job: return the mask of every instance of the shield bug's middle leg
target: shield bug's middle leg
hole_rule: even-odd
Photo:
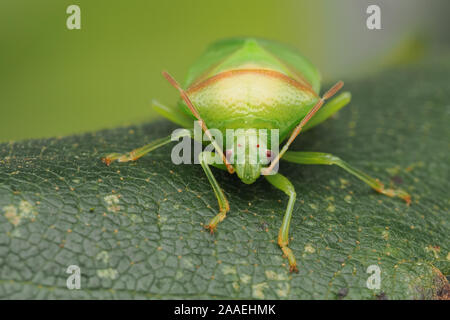
[[[295,202],[296,198],[296,193],[294,188],[291,182],[285,177],[278,173],[274,175],[269,175],[265,176],[266,178],[271,184],[285,193],[289,196],[289,200],[280,230],[279,231],[278,240],[278,244],[282,250],[284,254],[288,260],[291,272],[298,272],[296,260],[294,255],[292,251],[288,246],[289,240],[289,231],[290,223]]]
[[[226,214],[229,210],[229,205],[228,201],[225,196],[217,181],[214,177],[209,166],[212,162],[214,158],[213,153],[209,152],[201,152],[199,155],[199,160],[202,167],[213,189],[215,194],[218,201],[220,212],[205,226],[212,234],[216,228],[218,223],[225,219]]]
[[[316,152],[301,152],[289,151],[284,155],[283,160],[299,164],[313,164],[332,165],[336,165],[340,167],[355,176],[378,192],[390,197],[398,197],[404,200],[409,205],[411,201],[410,195],[404,191],[399,189],[398,190],[387,188],[378,180],[355,168],[339,158],[331,154]]]
[[[120,154],[122,153],[111,153],[107,155],[101,159],[105,164],[109,166],[113,161],[123,162],[134,161],[138,159],[148,153],[173,141],[172,135],[170,136],[155,140],[148,144],[144,146],[138,148],[126,153]],[[180,132],[179,137],[188,136],[192,136],[192,132],[186,129]]]

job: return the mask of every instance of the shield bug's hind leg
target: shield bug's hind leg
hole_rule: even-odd
[[[410,195],[401,189],[395,190],[390,188],[386,188],[379,180],[372,177],[357,169],[335,156],[327,153],[313,152],[297,152],[291,151],[285,153],[283,160],[299,164],[311,164],[334,165],[338,166],[355,176],[378,192],[390,197],[398,197],[404,200],[409,205],[411,201]]]
[[[178,111],[172,108],[166,106],[162,104],[156,100],[152,100],[152,106],[155,111],[156,111],[161,115],[171,121],[185,128],[192,128],[193,126],[193,120],[191,119],[180,110]]]
[[[265,176],[266,178],[271,184],[285,193],[289,196],[289,200],[280,230],[279,231],[278,239],[278,243],[284,254],[288,259],[291,272],[298,272],[296,260],[294,255],[292,251],[288,246],[289,240],[289,231],[290,223],[295,202],[296,198],[296,193],[294,188],[290,181],[285,177],[278,173],[274,175],[269,175]]]
[[[138,159],[148,153],[173,141],[172,135],[170,136],[155,140],[148,144],[123,154],[119,153],[111,153],[107,155],[101,159],[105,164],[109,166],[113,161],[123,162],[134,161]],[[181,130],[179,136],[179,137],[188,136],[192,136],[192,132],[188,130]]]
[[[348,92],[343,92],[325,104],[311,119],[303,128],[303,131],[306,131],[318,125],[326,120],[345,106],[350,102],[351,98],[351,94]]]
[[[209,166],[212,162],[214,158],[213,153],[209,152],[201,152],[199,155],[199,160],[202,167],[213,189],[215,194],[218,201],[220,211],[209,223],[206,227],[212,234],[216,228],[218,223],[225,219],[226,214],[229,210],[229,204],[222,190],[213,175]]]

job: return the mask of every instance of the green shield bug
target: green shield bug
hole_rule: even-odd
[[[298,271],[295,257],[288,245],[289,240],[288,233],[296,195],[295,190],[289,179],[276,171],[280,159],[299,164],[313,164],[336,165],[355,176],[378,192],[391,197],[400,197],[410,204],[410,197],[406,192],[387,188],[378,180],[351,166],[336,156],[325,153],[288,151],[289,147],[299,133],[319,124],[350,102],[351,93],[345,92],[324,103],[338,92],[344,84],[340,81],[327,91],[323,96],[319,96],[320,88],[320,76],[318,70],[295,50],[272,41],[252,38],[239,38],[220,41],[212,45],[189,71],[184,90],[167,72],[162,73],[182,96],[177,108],[169,108],[155,101],[153,106],[161,115],[189,130],[185,130],[185,136],[193,137],[193,122],[197,120],[205,134],[213,141],[210,132],[211,127],[217,129],[225,136],[228,129],[255,129],[278,130],[277,144],[287,140],[280,152],[271,148],[271,143],[253,139],[254,135],[259,138],[259,131],[243,130],[226,143],[232,148],[224,150],[220,144],[214,144],[215,152],[200,152],[199,161],[216,195],[219,205],[219,212],[206,227],[212,234],[218,223],[224,220],[229,209],[228,201],[210,169],[210,165],[226,170],[231,174],[236,173],[243,183],[252,184],[262,173],[268,182],[288,195],[289,199],[278,237],[278,243],[289,263],[290,271]],[[120,162],[134,161],[151,151],[173,141],[170,136],[124,154],[112,153],[102,159],[107,165],[116,160]],[[250,148],[253,142],[257,141],[258,156],[254,156]],[[216,163],[217,155],[223,163]],[[249,142],[243,144],[237,141]]]

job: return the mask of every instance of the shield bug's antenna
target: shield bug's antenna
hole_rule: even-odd
[[[228,161],[220,146],[218,145],[212,137],[205,123],[201,117],[199,113],[195,107],[192,103],[187,94],[181,87],[178,83],[170,74],[163,70],[162,74],[169,82],[170,84],[178,90],[182,98],[187,105],[190,110],[195,117],[200,122],[202,129],[208,137],[212,143],[217,152],[219,153],[223,160],[226,166],[229,173],[233,174],[235,170],[231,164]]]
[[[281,151],[272,162],[270,166],[262,170],[262,174],[266,175],[270,173],[281,158],[288,149],[291,144],[299,134],[304,126],[314,115],[321,107],[325,101],[335,95],[344,85],[343,81],[339,81],[322,96],[316,104],[301,121],[297,127],[293,131],[288,141],[283,147]]]

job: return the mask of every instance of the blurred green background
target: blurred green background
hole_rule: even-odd
[[[426,58],[429,53],[449,45],[449,1],[426,1],[416,0],[378,1],[343,0],[339,1],[290,1],[260,0],[256,1],[228,0],[130,1],[1,0],[0,5],[0,141],[56,136],[148,121],[157,116],[150,108],[150,99],[155,98],[166,104],[175,103],[179,95],[161,76],[161,70],[168,70],[181,82],[190,65],[209,43],[224,37],[252,35],[276,40],[293,45],[319,67],[326,82],[342,77],[356,82],[359,77],[391,64],[413,62]],[[367,30],[366,25],[366,9],[369,4],[378,4],[381,8],[382,30]],[[81,30],[68,30],[66,26],[66,7],[75,3],[81,7]]]

